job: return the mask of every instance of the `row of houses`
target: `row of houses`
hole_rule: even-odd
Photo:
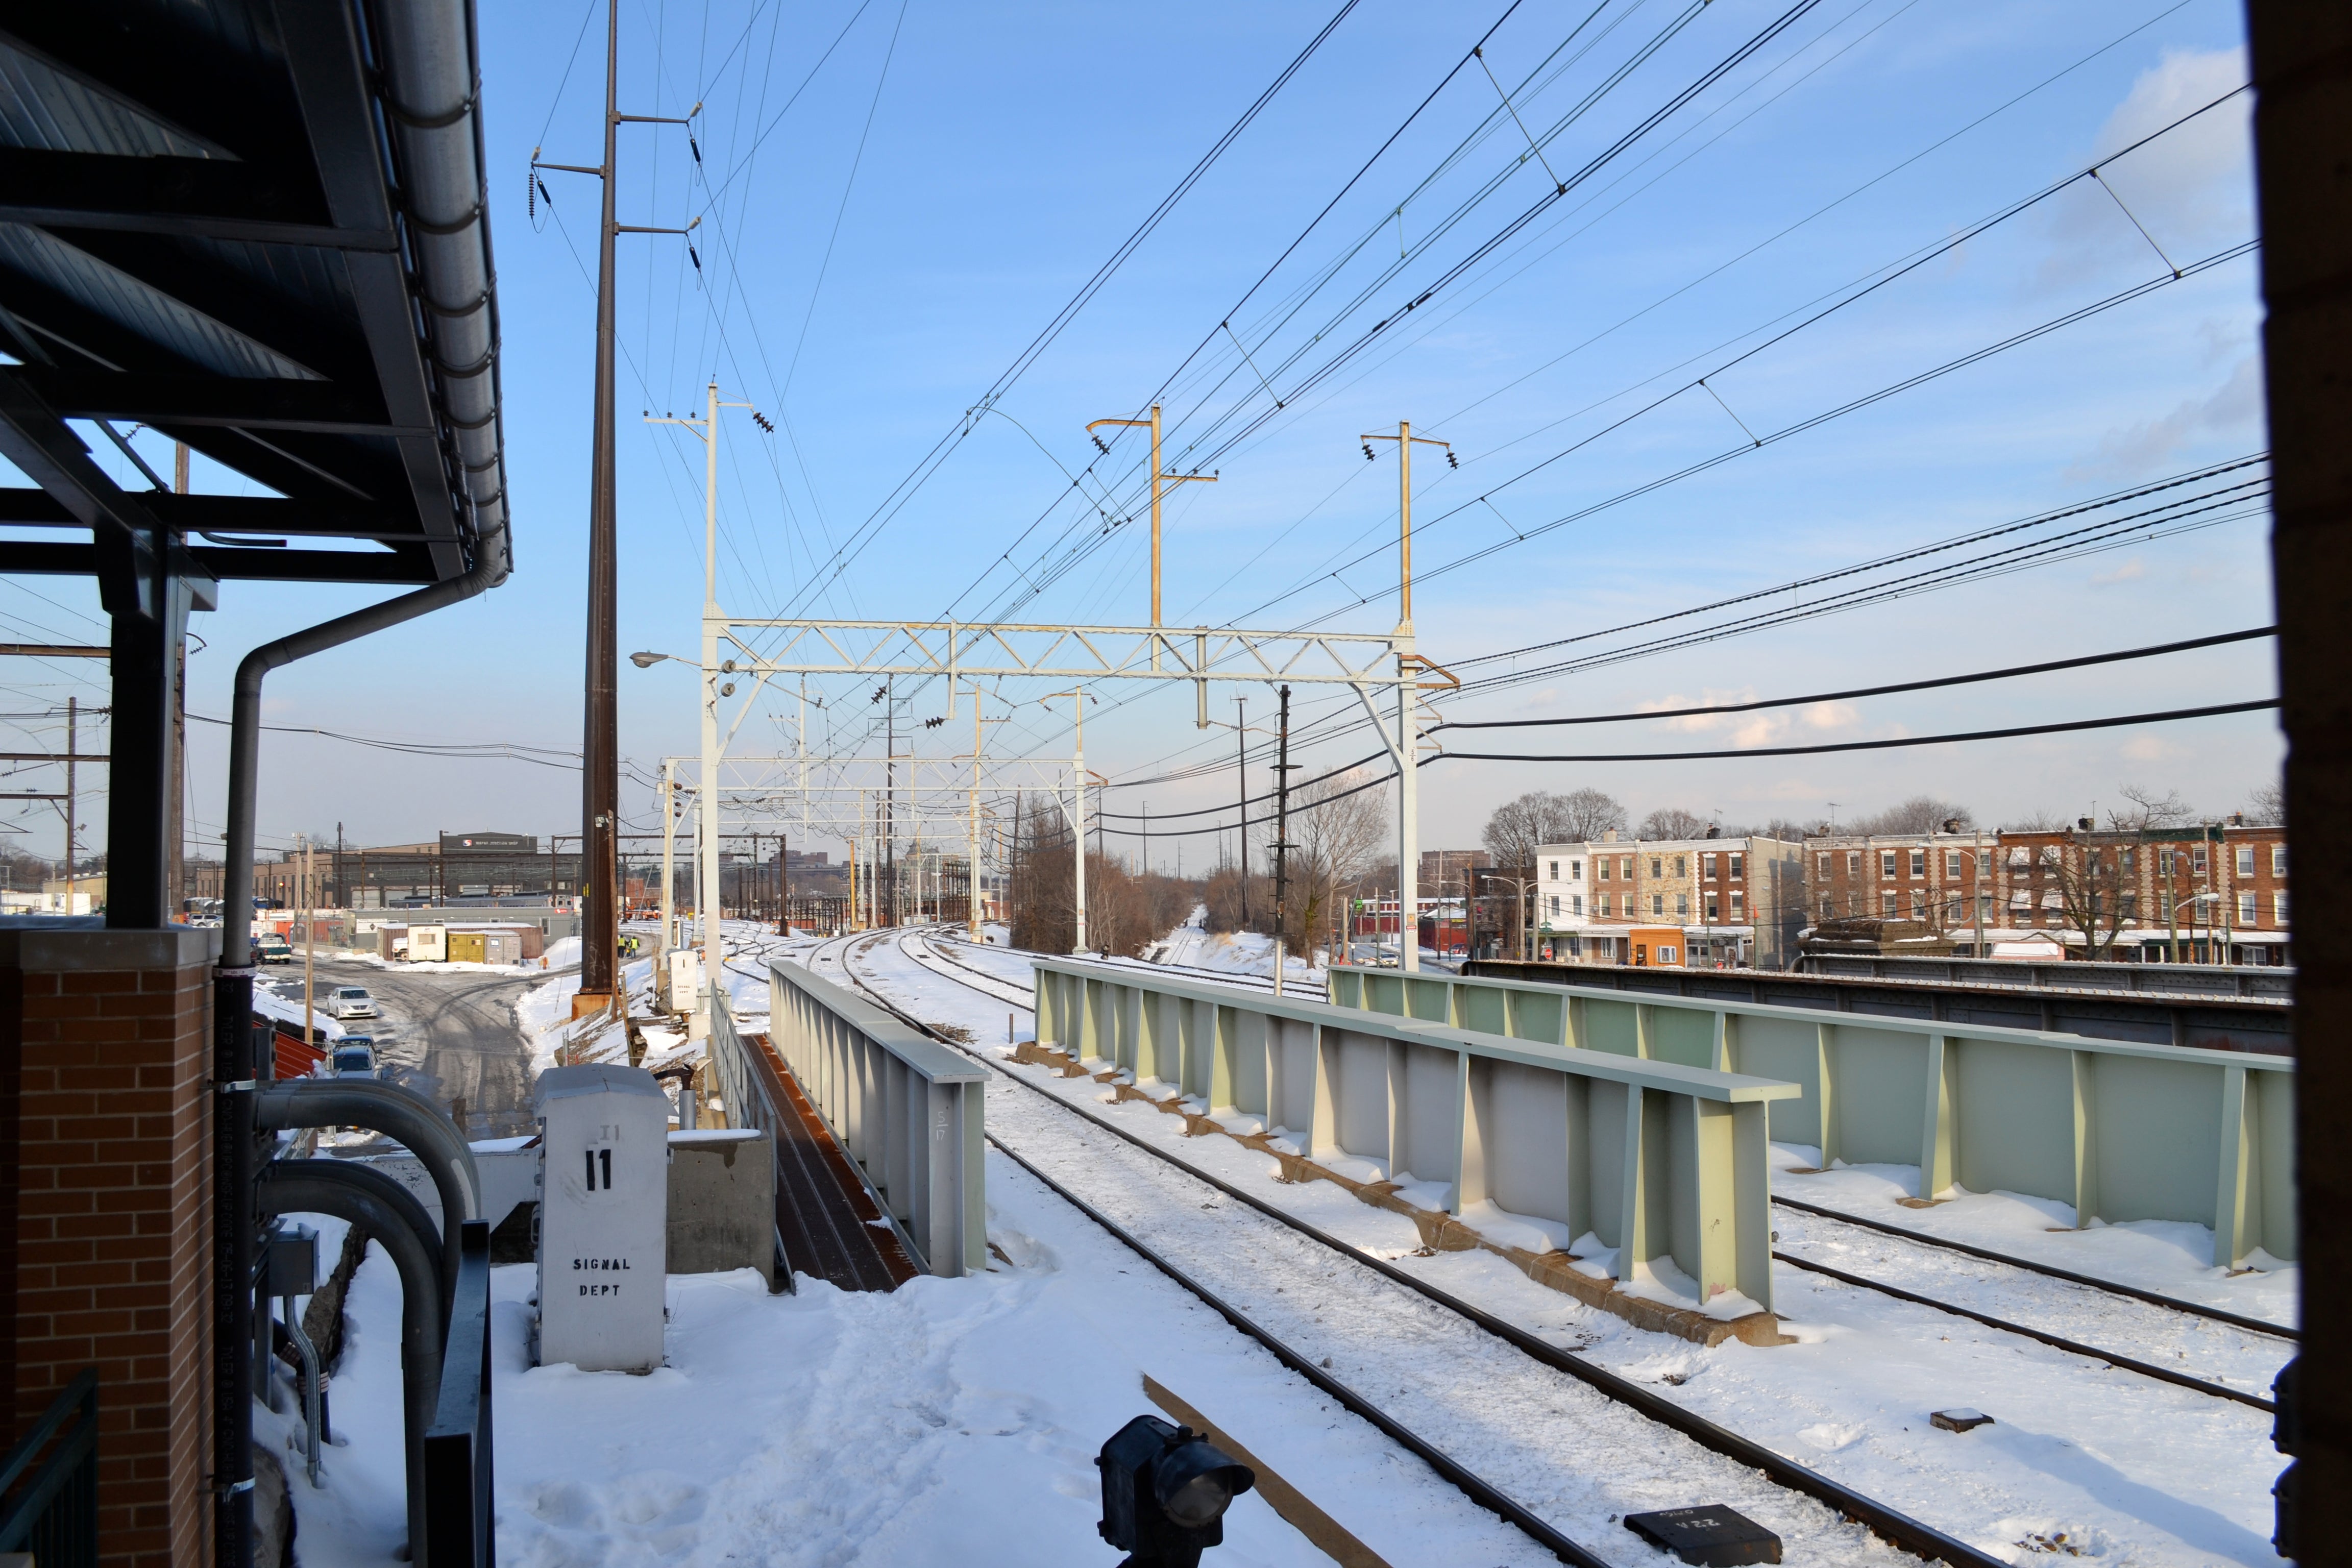
[[[1877,951],[1975,956],[2066,956],[2119,962],[2286,963],[2290,955],[2287,848],[2283,827],[2231,822],[2134,830],[2098,830],[2085,818],[2073,828],[1811,837],[1801,842],[1756,836],[1670,840],[1602,839],[1539,847],[1528,868],[1471,867],[1462,872],[1468,918],[1461,945],[1475,956],[1522,955],[1559,962],[1786,968],[1801,951]]]

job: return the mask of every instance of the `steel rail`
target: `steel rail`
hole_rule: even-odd
[[[2213,1396],[2231,1400],[2275,1415],[2275,1403],[2253,1394],[1995,1317],[1775,1249],[1770,1254],[1776,1260],[1860,1288],[1974,1321],[1995,1330],[2026,1337],[2056,1349]]]
[[[1904,1240],[1966,1254],[1981,1259],[2040,1274],[2255,1332],[2299,1342],[2300,1333],[2296,1329],[2183,1300],[2158,1292],[2091,1276],[1805,1202],[1775,1194],[1772,1203],[1808,1214],[1892,1236]]]
[[[1813,1499],[1914,1555],[1953,1564],[1955,1568],[2010,1568],[2010,1564],[1653,1393],[1355,1247],[1210,1173],[1178,1161],[1122,1128],[1095,1116],[985,1055],[969,1052],[1006,1077],[1103,1131],[1107,1131],[1265,1215],[1441,1306],[1542,1363],[1718,1454],[1759,1470],[1777,1484]],[[929,1026],[879,997],[852,973],[852,980],[910,1026],[940,1037]]]
[[[1296,1351],[1010,1147],[992,1133],[987,1133],[988,1143],[1276,1357],[1282,1364],[1420,1458],[1472,1501],[1503,1518],[1561,1560],[1582,1568],[1613,1568],[1606,1561],[1568,1537],[1412,1431],[1304,1355]]]

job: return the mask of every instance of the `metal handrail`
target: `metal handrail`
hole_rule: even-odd
[[[460,1256],[434,1418],[424,1440],[425,1562],[437,1568],[486,1568],[494,1561],[492,1541],[494,1518],[489,1309],[489,1224],[477,1219],[460,1225]]]
[[[30,1479],[0,1510],[0,1552],[29,1551],[43,1568],[93,1568],[98,1560],[97,1500],[98,1373],[94,1366],[78,1373],[0,1466],[0,1496],[11,1491],[31,1469]]]

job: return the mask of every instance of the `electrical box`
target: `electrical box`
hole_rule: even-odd
[[[407,932],[407,959],[411,962],[445,962],[447,958],[447,929],[443,925],[412,924]]]
[[[701,952],[695,948],[675,948],[668,954],[668,1008],[674,1012],[691,1011],[698,1007],[702,981]]]
[[[309,1296],[316,1291],[318,1269],[318,1232],[306,1225],[283,1225],[268,1241],[265,1273],[266,1294],[273,1298]]]
[[[646,1372],[664,1363],[669,1100],[657,1080],[643,1068],[601,1064],[549,1069],[536,1081],[535,1108],[541,1130],[538,1361],[541,1364],[571,1363],[584,1371]]]

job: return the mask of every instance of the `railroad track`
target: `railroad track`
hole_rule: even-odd
[[[2274,1414],[2274,1400],[2265,1396],[2284,1358],[2273,1348],[2296,1337],[2291,1329],[2021,1259],[1776,1196],[1775,1204],[1809,1216],[1807,1242],[1829,1244],[1837,1257],[1776,1248],[1773,1257],[1790,1267],[1897,1300],[1936,1310],[2122,1370]],[[1920,1274],[1917,1259],[1905,1257],[1906,1243],[1968,1257],[1998,1271],[1990,1281],[1980,1270],[1962,1285],[1998,1283],[2006,1304],[2021,1293],[2042,1310],[2042,1326],[1928,1293],[1850,1267],[1856,1262]],[[1030,1005],[1034,991],[964,962],[918,929],[903,935],[898,946],[918,965],[998,999]],[[2206,1368],[2122,1354],[2044,1325],[2051,1320],[2083,1317],[2085,1301],[2099,1298],[2089,1314],[2116,1334],[2171,1352],[2174,1363],[2219,1363]],[[2213,1323],[2210,1332],[2186,1335],[2174,1331],[2167,1314]],[[1885,1238],[1883,1246],[1854,1246],[1854,1237]],[[2037,1276],[2054,1282],[2042,1288]]]
[[[1076,1107],[987,1055],[979,1058],[1029,1092],[991,1107],[991,1144],[1316,1386],[1429,1464],[1477,1504],[1499,1514],[1562,1562],[1599,1565],[1622,1512],[1675,1502],[1712,1501],[1738,1509],[1781,1534],[1791,1562],[1885,1563],[1898,1551],[1971,1568],[1989,1568],[2000,1560],[1732,1431],[1352,1245]],[[911,1026],[953,1044],[857,974],[848,941],[837,950],[843,978]],[[1086,1127],[1072,1147],[1067,1117]]]

